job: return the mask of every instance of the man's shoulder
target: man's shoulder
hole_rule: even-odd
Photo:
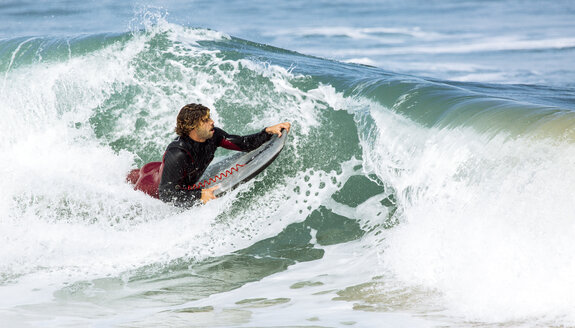
[[[185,149],[186,145],[186,143],[183,139],[182,137],[178,136],[178,137],[173,140],[173,141],[169,143],[166,149],[166,150],[175,149]]]
[[[192,148],[190,144],[185,138],[179,137],[178,137],[172,141],[167,147],[166,149],[166,153],[171,153],[169,154],[177,155],[184,154],[188,156],[192,156],[191,155]]]

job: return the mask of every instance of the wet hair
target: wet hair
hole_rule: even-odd
[[[180,136],[188,135],[193,129],[197,127],[201,120],[209,114],[210,109],[200,104],[193,104],[188,104],[182,107],[177,117],[177,124],[175,130],[176,133]]]

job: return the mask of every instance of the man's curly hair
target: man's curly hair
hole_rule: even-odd
[[[188,135],[191,131],[199,125],[201,119],[209,115],[210,109],[200,104],[193,104],[188,104],[182,107],[177,117],[177,124],[175,130],[176,133],[180,136]]]

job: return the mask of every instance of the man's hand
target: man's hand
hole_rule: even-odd
[[[264,130],[269,134],[275,134],[279,136],[277,137],[281,137],[282,135],[282,129],[285,129],[288,133],[292,124],[288,122],[284,122],[273,126],[268,127]]]
[[[220,187],[221,186],[217,185],[215,186],[210,188],[202,189],[201,194],[201,200],[203,204],[205,204],[209,201],[218,198],[214,195],[214,191]]]

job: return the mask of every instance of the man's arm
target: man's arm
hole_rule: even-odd
[[[275,134],[281,137],[283,128],[289,131],[291,124],[286,122],[272,126],[268,127],[258,133],[253,134],[245,136],[231,135],[220,129],[224,137],[221,142],[220,146],[228,149],[240,151],[249,151],[253,150],[257,148],[270,139],[273,134]]]
[[[258,133],[253,134],[245,136],[233,135],[229,134],[222,130],[223,138],[219,145],[221,147],[228,149],[239,151],[249,151],[253,150],[257,148],[270,139],[271,135],[267,134],[264,129]]]

